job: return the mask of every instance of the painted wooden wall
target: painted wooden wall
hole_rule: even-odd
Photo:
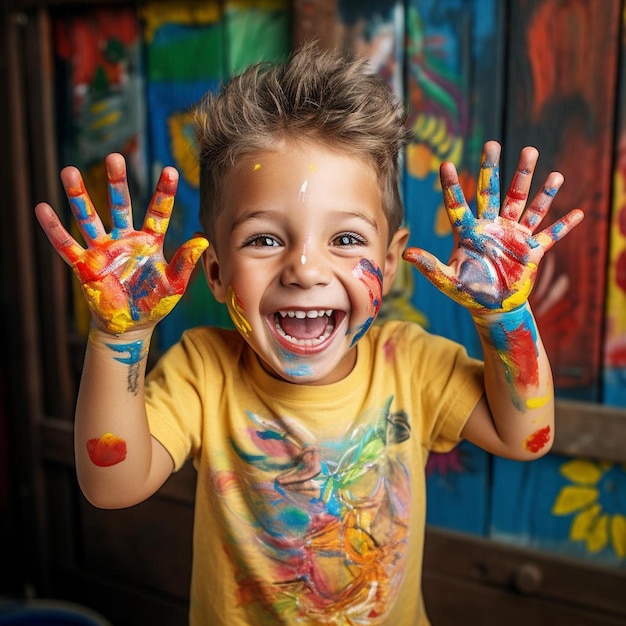
[[[620,38],[626,13],[624,0],[371,0],[359,3],[343,0],[281,2],[180,3],[146,5],[140,14],[124,13],[124,38],[110,28],[111,13],[94,11],[58,17],[58,73],[67,94],[59,109],[64,156],[87,171],[89,188],[97,189],[103,180],[100,161],[110,148],[125,151],[133,165],[135,206],[144,206],[151,180],[163,164],[175,164],[181,172],[181,185],[167,242],[171,249],[199,228],[196,216],[198,177],[189,127],[188,108],[206,91],[252,61],[281,57],[290,48],[292,31],[298,40],[317,35],[324,45],[337,46],[364,56],[406,103],[413,137],[406,151],[403,190],[412,242],[446,259],[453,243],[442,203],[437,171],[441,160],[455,161],[467,198],[473,198],[482,142],[493,137],[503,142],[503,179],[509,180],[521,147],[533,143],[541,152],[535,185],[552,169],[560,169],[567,180],[554,205],[553,219],[578,206],[586,210],[586,222],[554,248],[545,260],[532,301],[552,363],[559,397],[626,406],[626,46]],[[626,471],[623,466],[595,459],[564,458],[554,454],[531,464],[502,461],[464,443],[448,455],[432,455],[428,465],[428,523],[626,569]],[[470,316],[406,266],[383,309],[382,316],[411,319],[464,344],[472,355],[481,354]],[[200,275],[195,278],[185,298],[159,329],[159,348],[170,346],[184,328],[201,323],[229,324],[225,310],[212,301]],[[85,57],[82,45],[95,34],[109,54]],[[84,313],[76,303],[77,326],[84,329]],[[135,102],[138,89],[147,95]],[[119,19],[120,9],[109,9]]]

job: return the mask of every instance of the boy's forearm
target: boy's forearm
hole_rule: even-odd
[[[160,469],[162,465],[154,462],[153,447],[154,443],[149,431],[143,392],[147,356],[152,330],[146,329],[118,336],[110,335],[98,330],[92,330],[88,341],[77,403],[75,426],[75,450],[77,474],[82,491],[93,504],[105,508],[119,508],[140,502],[156,490],[169,473]]]
[[[494,316],[475,316],[474,320],[482,342],[485,364],[485,392],[494,425],[506,456],[531,459],[541,456],[550,450],[554,434],[554,392],[551,368],[533,316],[528,303],[512,311]]]

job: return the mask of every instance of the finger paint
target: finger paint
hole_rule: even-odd
[[[365,322],[354,329],[348,329],[347,334],[355,333],[351,343],[351,347],[355,345],[364,335],[369,329],[376,319],[382,303],[382,291],[383,275],[381,270],[375,263],[363,257],[353,269],[353,275],[360,280],[368,292],[370,303],[370,309],[371,313]]]
[[[479,174],[477,201],[478,215],[485,219],[495,219],[499,214],[500,196],[499,167],[497,163],[491,162],[486,159],[483,160]]]
[[[242,302],[231,285],[229,285],[227,289],[227,295],[226,304],[231,318],[235,326],[245,337],[249,337],[252,329],[250,324],[245,317],[245,309]]]
[[[95,212],[91,206],[86,200],[83,195],[75,197],[70,197],[69,201],[73,208],[73,212],[80,227],[85,233],[90,240],[95,240],[98,235],[98,231],[96,225],[94,224]]]
[[[122,439],[110,433],[106,433],[99,438],[90,439],[86,442],[86,446],[89,457],[94,464],[100,467],[107,467],[118,464],[126,458],[127,452],[126,442]]]

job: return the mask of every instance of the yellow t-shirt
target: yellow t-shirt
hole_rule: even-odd
[[[421,594],[421,575],[425,513],[425,466],[429,450],[447,451],[457,443],[464,424],[483,392],[483,364],[468,357],[463,347],[406,322],[391,322],[372,328],[359,343],[356,366],[344,380],[325,386],[304,386],[278,380],[265,373],[256,356],[237,332],[203,327],[191,330],[158,363],[145,385],[151,433],[169,450],[177,470],[191,456],[198,473],[195,512],[190,621],[191,626],[251,626],[256,624],[406,626],[428,625]]]

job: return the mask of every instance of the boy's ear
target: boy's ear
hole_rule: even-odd
[[[402,254],[407,244],[409,236],[409,232],[407,228],[400,228],[394,234],[387,250],[383,275],[383,295],[387,295],[392,287],[397,273]]]
[[[203,267],[208,285],[217,301],[223,304],[226,300],[226,288],[222,282],[219,263],[214,245],[212,243],[206,250],[203,255],[202,260]]]

